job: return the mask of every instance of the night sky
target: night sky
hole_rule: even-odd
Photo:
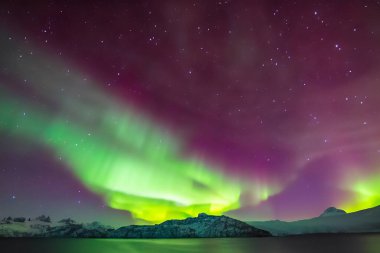
[[[280,219],[290,220],[316,216],[329,206],[355,211],[380,204],[380,1],[172,1],[89,1],[85,3],[57,1],[44,2],[0,1],[0,216],[34,216],[45,214],[55,218],[70,217],[83,221],[98,220],[109,224],[154,223],[168,219],[194,216],[201,212],[226,215],[245,220]]]

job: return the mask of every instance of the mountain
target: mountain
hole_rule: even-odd
[[[75,237],[82,238],[104,238],[109,237],[109,233],[115,229],[111,228],[103,225],[98,222],[94,222],[87,224],[78,224],[74,222],[69,223],[61,223],[60,225],[52,227],[46,230],[45,233],[41,234],[42,237],[68,237],[73,238],[71,237],[77,238]]]
[[[258,228],[268,231],[277,236],[319,233],[357,233],[380,232],[380,206],[362,210],[357,212],[347,213],[343,210],[332,207],[327,209],[318,217],[310,219],[289,222],[277,220],[267,221],[258,221],[246,222],[249,224]]]
[[[147,226],[129,226],[123,227],[111,232],[111,237],[120,238],[199,238],[222,237],[257,237],[272,236],[269,232],[253,227],[241,221],[224,216],[213,216],[202,213],[195,218],[189,218],[182,220],[169,220],[157,225]]]
[[[335,208],[336,207],[330,207],[326,209],[319,217],[335,216],[338,215],[346,214],[346,212],[344,210]]]
[[[212,216],[204,214],[200,214],[195,218],[189,218],[182,220],[169,220],[157,225],[146,225],[142,226],[134,225],[122,227],[116,230],[110,227],[105,226],[97,222],[86,224],[80,224],[69,218],[53,224],[48,216],[40,216],[32,220],[21,217],[19,218],[4,218],[0,223],[0,237],[59,237],[82,238],[184,238],[207,237],[258,237],[271,236],[270,232],[255,228],[241,221],[230,218],[226,216]]]
[[[27,219],[23,217],[15,218],[8,217],[0,221],[0,237],[79,237],[83,238],[96,237],[96,238],[103,237],[107,237],[109,233],[113,228],[103,225],[97,222],[86,224],[77,224],[74,220],[70,219],[64,219],[56,223],[52,223],[49,216],[42,215],[34,219]]]
[[[0,221],[0,237],[29,237],[35,235],[44,233],[51,225],[50,218],[43,215],[33,219],[27,219],[23,217],[12,218],[12,217],[5,218]]]

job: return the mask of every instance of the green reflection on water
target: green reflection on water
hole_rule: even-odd
[[[313,235],[286,237],[258,238],[238,238],[192,239],[0,239],[0,246],[1,252],[17,252],[40,253],[50,252],[59,253],[73,252],[84,253],[117,253],[122,252],[133,253],[137,252],[168,253],[240,253],[252,253],[256,252],[273,253],[366,253],[380,253],[380,234],[363,234],[361,235]]]

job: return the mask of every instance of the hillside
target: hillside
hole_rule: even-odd
[[[357,233],[380,232],[380,206],[371,208],[351,213],[346,213],[342,210],[334,208],[327,208],[319,217],[303,220],[289,222],[277,220],[269,221],[252,221],[247,223],[258,228],[266,230],[270,232],[274,235],[295,235],[300,234],[323,233]]]

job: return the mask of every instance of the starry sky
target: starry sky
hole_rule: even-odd
[[[380,46],[380,1],[172,1],[94,1],[90,2],[52,1],[27,2],[1,1],[0,9],[0,216],[34,216],[45,214],[58,218],[70,217],[83,221],[98,220],[108,224],[154,223],[168,219],[194,216],[201,212],[226,215],[245,220],[282,219],[291,220],[317,216],[329,205],[353,211],[380,205]]]

